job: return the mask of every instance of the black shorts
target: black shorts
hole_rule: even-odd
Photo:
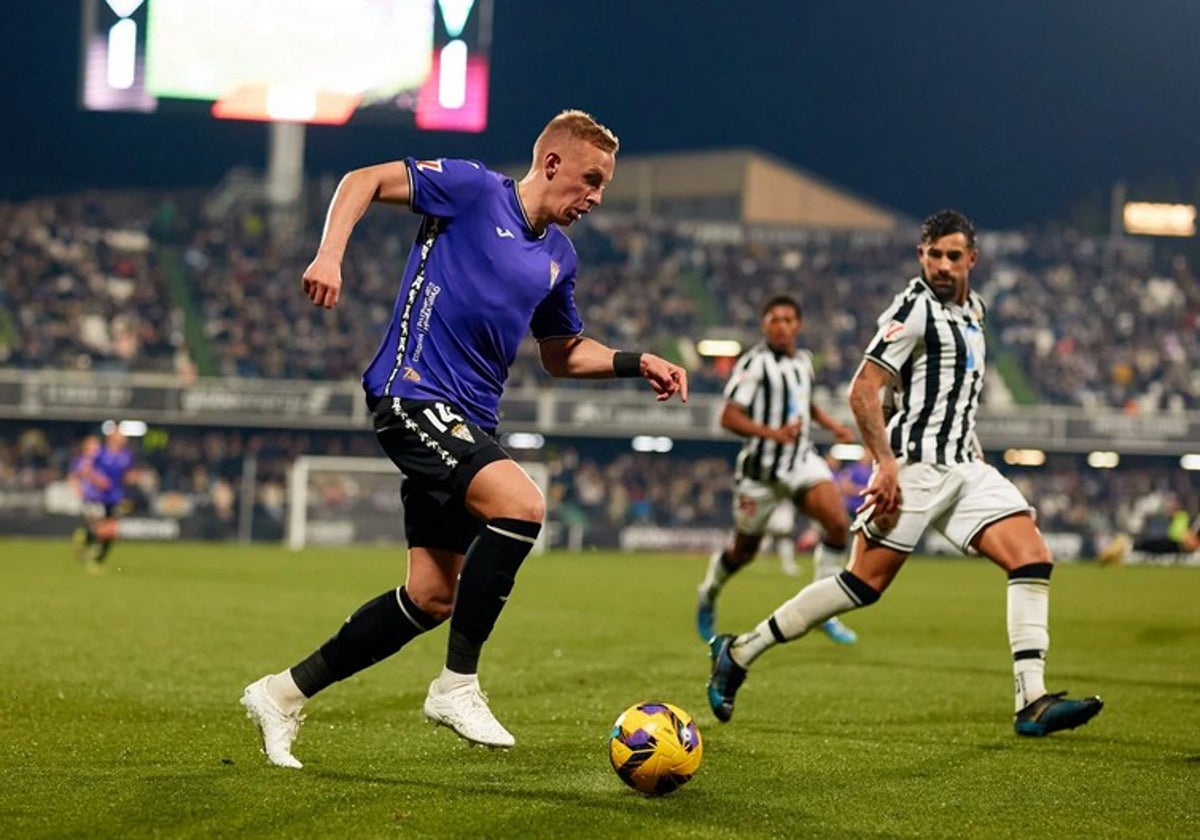
[[[92,522],[115,518],[120,511],[120,504],[110,504],[102,502],[84,502],[82,506],[82,515],[85,522]]]
[[[374,428],[382,448],[403,474],[401,496],[405,512],[405,534],[409,547],[421,547],[465,553],[482,523],[469,513],[464,502],[467,487],[478,472],[493,461],[511,458],[494,438],[493,431],[484,429],[467,420],[462,412],[452,405],[442,401],[368,397],[368,405],[373,407]]]

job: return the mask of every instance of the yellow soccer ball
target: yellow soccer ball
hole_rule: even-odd
[[[658,795],[672,792],[692,778],[701,764],[703,749],[700,732],[689,714],[673,704],[662,702],[643,702],[630,707],[617,718],[609,736],[609,752],[612,765],[618,776],[629,786],[645,794]]]

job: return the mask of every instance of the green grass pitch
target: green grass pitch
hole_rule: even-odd
[[[709,662],[692,626],[694,588],[705,562],[700,556],[551,553],[528,561],[484,656],[482,678],[496,714],[518,739],[508,753],[473,748],[423,721],[420,710],[427,683],[440,669],[446,630],[424,636],[395,658],[328,690],[311,703],[295,751],[307,766],[296,772],[268,766],[237,700],[245,683],[302,658],[362,602],[403,580],[403,556],[391,548],[288,551],[273,546],[118,544],[104,576],[88,576],[72,561],[67,543],[0,539],[0,837],[631,837],[655,840],[690,837],[1197,837],[1200,827],[1200,569],[1065,565],[1056,570],[1052,592],[1049,688],[1100,694],[1108,706],[1083,729],[1029,741],[1013,736],[1003,574],[984,561],[913,559],[880,604],[846,618],[862,637],[855,648],[836,647],[819,634],[768,653],[751,672],[730,725],[717,724],[703,697]],[[623,708],[644,699],[666,699],[693,713],[704,737],[705,760],[695,779],[673,795],[652,800],[627,789],[608,767],[606,733]],[[798,587],[764,557],[729,584],[721,604],[721,629],[746,630]]]

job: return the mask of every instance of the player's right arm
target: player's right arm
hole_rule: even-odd
[[[864,506],[875,504],[877,514],[888,514],[898,509],[902,500],[898,480],[898,464],[888,439],[880,391],[891,387],[894,379],[893,373],[868,357],[861,364],[849,388],[849,403],[859,429],[862,442],[874,457],[876,468],[867,487],[863,492]]]
[[[756,437],[776,441],[785,445],[794,443],[799,435],[801,424],[799,420],[793,420],[781,427],[773,427],[758,423],[752,419],[746,409],[741,405],[732,401],[726,401],[720,419],[721,427],[742,437]]]
[[[342,284],[341,265],[345,250],[354,227],[373,201],[408,205],[411,201],[411,187],[408,168],[401,160],[354,170],[343,177],[336,190],[329,206],[317,255],[302,275],[302,288],[307,297],[317,306],[332,308],[338,304]]]
[[[737,361],[723,392],[726,401],[719,421],[722,428],[743,437],[755,437],[776,441],[785,445],[793,443],[798,439],[801,427],[800,419],[794,418],[783,427],[773,427],[755,422],[751,417],[746,407],[752,404],[764,380],[764,364],[760,355],[752,350],[743,354]]]

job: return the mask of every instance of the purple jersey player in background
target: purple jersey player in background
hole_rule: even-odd
[[[513,589],[516,574],[540,533],[546,509],[540,489],[496,442],[500,397],[520,344],[529,332],[538,342],[542,365],[553,376],[577,378],[642,377],[660,400],[688,396],[685,370],[651,353],[619,352],[587,337],[573,298],[578,266],[575,250],[562,229],[598,206],[614,170],[618,141],[613,133],[582,111],[564,111],[548,123],[535,142],[530,171],[519,182],[469,160],[411,158],[352,171],[341,181],[331,203],[317,256],[303,274],[303,291],[316,306],[336,307],[342,292],[341,262],[354,226],[373,201],[405,205],[425,217],[400,282],[390,325],[362,380],[381,447],[401,471],[408,559],[407,581],[362,605],[326,643],[289,669],[263,677],[245,688],[242,703],[258,728],[268,760],[278,766],[300,768],[291,751],[305,702],[324,688],[394,654],[410,640],[450,619],[446,667],[428,688],[423,714],[468,740],[491,747],[511,748],[515,738],[494,718],[476,677],[481,650]]]
[[[81,498],[84,525],[76,531],[75,540],[77,553],[89,571],[96,572],[100,570],[117,536],[118,528],[117,517],[126,498],[125,484],[133,465],[133,454],[128,446],[127,438],[114,425],[106,432],[103,442],[93,434],[82,441],[80,454],[72,464],[70,478]]]
[[[869,451],[864,449],[863,455],[859,460],[842,463],[834,472],[836,483],[842,495],[846,511],[852,521],[857,517],[864,500],[862,495],[869,483],[873,467],[873,459]]]

